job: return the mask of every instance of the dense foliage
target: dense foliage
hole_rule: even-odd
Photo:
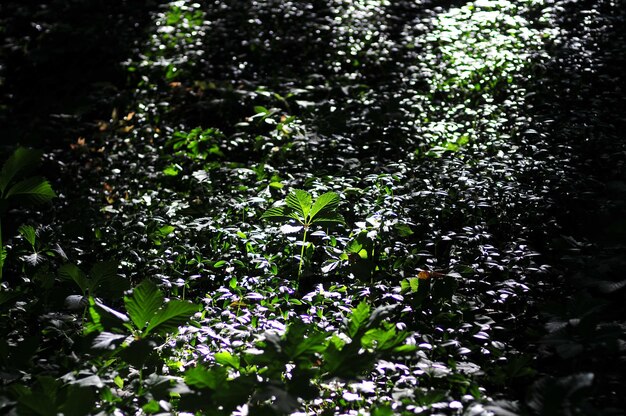
[[[22,146],[2,146],[0,181],[0,412],[20,415],[149,414],[343,414],[347,415],[440,414],[619,414],[625,406],[622,369],[625,357],[624,307],[625,165],[623,77],[626,15],[623,1],[477,0],[471,3],[368,0],[170,2],[165,4],[57,0],[51,4],[10,2],[1,6],[0,119],[24,146],[40,136],[41,152]],[[72,85],[67,97],[32,87],[58,81],[44,73],[77,53],[88,62],[59,76]],[[108,52],[88,56],[94,44]],[[103,12],[81,20],[84,11]]]

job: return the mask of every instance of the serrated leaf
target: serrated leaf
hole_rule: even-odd
[[[5,162],[1,171],[0,172],[0,193],[4,193],[11,182],[17,175],[25,173],[33,169],[38,165],[42,155],[41,151],[34,150],[21,147],[16,149],[12,156]]]
[[[356,308],[352,309],[351,314],[348,321],[348,335],[352,338],[356,336],[364,327],[366,322],[370,317],[370,313],[371,307],[365,302],[360,302]]]
[[[226,381],[228,376],[227,369],[223,367],[219,367],[209,370],[203,367],[199,366],[190,369],[185,372],[184,380],[187,385],[199,388],[206,388],[216,390],[222,387]]]
[[[288,207],[292,209],[302,216],[305,220],[307,218],[311,209],[312,201],[311,194],[303,190],[298,189],[294,189],[287,196],[285,201]]]
[[[89,287],[89,283],[86,277],[82,271],[75,265],[69,263],[62,266],[58,269],[58,273],[60,278],[74,281],[79,287],[83,293],[86,293]]]
[[[404,224],[398,223],[394,225],[395,229],[401,237],[407,237],[415,233],[413,231],[408,225]]]
[[[289,218],[289,211],[287,207],[283,206],[274,206],[276,207],[272,207],[267,210],[262,214],[261,219],[280,219],[280,220],[284,219]]]
[[[239,370],[240,366],[240,358],[237,356],[233,356],[230,352],[222,351],[215,354],[214,358],[217,363],[225,366],[230,366],[238,370]]]
[[[159,309],[163,304],[164,300],[164,296],[154,283],[145,280],[133,289],[132,296],[124,296],[124,302],[131,319],[137,328],[142,329],[151,321]]]
[[[124,291],[129,289],[129,282],[118,275],[118,263],[115,261],[97,262],[91,269],[89,287],[92,292],[96,293],[100,296],[114,298],[121,296]]]
[[[329,213],[327,214],[321,214],[315,217],[311,222],[311,224],[333,224],[337,223],[341,224],[345,224],[345,220],[343,216],[341,214],[333,213]]]
[[[34,227],[33,227],[29,225],[23,225],[19,227],[18,231],[22,237],[28,241],[31,246],[34,246],[36,241],[36,233]]]
[[[2,273],[2,268],[4,264],[7,254],[7,252],[4,246],[0,242],[0,277]]]
[[[338,194],[334,192],[328,192],[321,195],[317,198],[310,211],[310,215],[311,219],[315,219],[318,214],[332,217],[332,212],[338,207],[340,202],[340,198]]]
[[[5,196],[6,199],[13,197],[19,197],[24,198],[33,203],[45,203],[56,197],[56,195],[48,181],[40,177],[32,177],[18,182],[9,188]]]
[[[164,308],[159,310],[150,321],[148,326],[145,331],[144,335],[147,335],[151,332],[155,331],[161,333],[176,330],[181,325],[188,321],[193,314],[198,311],[198,306],[189,302],[177,300],[171,300]]]
[[[351,253],[356,253],[360,252],[363,248],[363,244],[356,239],[352,239],[347,245],[346,248],[346,252]]]

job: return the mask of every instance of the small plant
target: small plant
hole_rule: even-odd
[[[168,141],[168,145],[174,150],[176,155],[184,156],[192,160],[205,160],[212,156],[217,157],[222,157],[224,156],[219,146],[220,141],[224,139],[223,133],[217,129],[210,128],[204,130],[198,127],[188,132],[181,131],[174,133],[173,137]]]
[[[2,231],[1,220],[11,204],[17,201],[24,203],[38,204],[47,202],[56,196],[51,186],[48,181],[41,177],[29,177],[20,180],[20,178],[32,171],[40,163],[42,152],[20,147],[13,154],[4,164],[0,173],[0,280],[2,277],[2,272],[7,253],[2,241]]]
[[[328,192],[321,195],[314,201],[310,193],[303,190],[295,189],[285,198],[284,205],[274,206],[268,209],[260,218],[283,221],[289,221],[281,229],[286,233],[294,233],[303,230],[303,235],[301,243],[301,249],[298,270],[298,285],[299,285],[305,258],[305,252],[310,245],[307,241],[307,234],[311,227],[315,225],[326,226],[345,223],[343,216],[336,212],[340,201],[339,195],[334,192]]]

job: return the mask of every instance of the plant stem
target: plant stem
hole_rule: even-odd
[[[301,250],[300,259],[297,279],[298,277],[297,285],[299,289],[300,283],[300,282],[304,260],[305,247],[306,243],[307,232],[307,228],[305,225],[304,229],[304,233],[302,242],[302,246]]]

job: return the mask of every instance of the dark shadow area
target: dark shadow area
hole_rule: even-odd
[[[542,308],[545,326],[538,366],[541,376],[531,390],[527,403],[533,411],[544,414],[571,414],[575,409],[582,414],[620,414],[626,406],[623,382],[625,356],[623,346],[626,309],[623,301],[626,287],[623,272],[626,262],[626,146],[624,133],[626,129],[625,99],[626,37],[626,4],[622,1],[585,1],[564,3],[560,25],[568,31],[564,43],[557,45],[551,53],[553,58],[537,77],[531,101],[534,115],[542,129],[527,132],[539,139],[548,140],[551,153],[566,171],[554,173],[567,179],[554,190],[552,205],[553,214],[559,227],[551,241],[537,241],[538,246],[546,247],[561,281],[557,288],[547,293]]]
[[[156,6],[152,0],[79,0],[17,1],[8,0],[0,3],[0,26],[2,37],[0,49],[0,121],[2,128],[2,145],[20,143],[25,145],[58,147],[62,141],[75,141],[82,123],[109,117],[113,103],[122,99],[120,95],[127,81],[127,76],[120,63],[129,57],[137,39],[143,37],[143,29],[150,17],[148,12]]]

